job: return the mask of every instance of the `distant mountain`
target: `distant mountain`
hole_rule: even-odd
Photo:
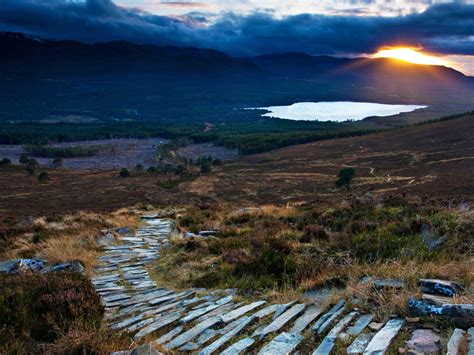
[[[474,80],[453,69],[439,66],[417,65],[389,59],[339,58],[298,53],[271,54],[247,58],[235,58],[215,50],[195,48],[164,47],[126,42],[116,42],[89,44],[65,40],[49,40],[18,33],[0,32],[0,89],[4,94],[0,99],[0,119],[39,119],[58,112],[92,112],[108,117],[124,117],[124,112],[137,111],[139,118],[153,119],[157,116],[166,118],[192,120],[226,120],[235,107],[256,107],[313,100],[343,100],[440,105],[474,103]]]

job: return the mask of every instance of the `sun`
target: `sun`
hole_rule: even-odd
[[[400,60],[416,64],[431,65],[437,65],[448,66],[449,64],[447,61],[440,57],[423,53],[416,48],[404,47],[391,47],[387,48],[383,48],[373,55],[374,58],[391,58]]]

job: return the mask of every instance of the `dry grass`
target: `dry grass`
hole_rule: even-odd
[[[89,273],[96,263],[97,253],[97,240],[101,235],[101,230],[126,226],[135,229],[140,221],[135,211],[128,209],[121,209],[111,213],[79,212],[75,214],[69,214],[52,218],[39,217],[31,221],[22,221],[25,232],[15,237],[12,243],[4,253],[2,257],[6,259],[19,258],[41,258],[53,263],[77,260],[81,261]]]

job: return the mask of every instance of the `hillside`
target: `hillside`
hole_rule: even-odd
[[[474,189],[472,183],[474,172],[474,144],[472,134],[474,127],[474,115],[455,119],[394,130],[358,137],[332,140],[291,147],[257,155],[247,156],[215,168],[213,174],[206,176],[194,176],[191,181],[185,181],[176,187],[165,189],[158,185],[156,176],[144,173],[129,179],[120,179],[116,171],[95,172],[91,171],[50,170],[51,179],[47,184],[39,184],[35,176],[28,176],[21,167],[1,167],[0,185],[4,187],[0,199],[0,211],[6,214],[34,215],[58,213],[68,211],[83,210],[108,211],[136,204],[179,205],[184,204],[221,203],[241,206],[272,202],[277,204],[289,202],[316,201],[327,204],[344,199],[351,195],[362,195],[367,192],[377,195],[398,194],[405,193],[442,201],[474,201]],[[345,165],[355,166],[357,176],[351,191],[334,189],[337,172]]]
[[[0,119],[38,121],[51,115],[68,113],[85,114],[102,119],[126,119],[143,120],[236,122],[239,116],[234,114],[235,108],[259,107],[303,101],[337,100],[371,101],[394,103],[431,104],[430,113],[440,116],[449,112],[460,112],[471,106],[474,95],[473,80],[450,68],[418,65],[383,59],[316,57],[298,53],[276,54],[250,58],[235,58],[215,50],[144,45],[127,42],[116,42],[89,44],[73,41],[56,41],[3,31],[0,35],[0,49],[4,54],[0,60],[0,89],[5,93],[0,100]],[[249,121],[259,120],[256,113]]]
[[[472,177],[474,173],[474,139],[471,134],[474,130],[474,115],[456,119],[398,129],[352,138],[340,139],[295,146],[257,155],[249,156],[228,164],[214,176],[201,178],[190,184],[189,189],[193,192],[232,202],[238,201],[252,203],[319,200],[326,202],[353,194],[360,195],[369,192],[373,194],[400,194],[405,193],[439,199],[452,199],[458,201],[474,201],[474,188],[472,184]],[[337,191],[334,186],[337,173],[343,166],[354,166],[357,176],[352,191]]]

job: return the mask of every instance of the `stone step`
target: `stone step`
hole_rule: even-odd
[[[358,314],[357,312],[351,312],[337,323],[331,330],[318,347],[313,353],[313,355],[328,355],[330,354],[338,336],[342,331]]]
[[[169,350],[179,347],[186,343],[187,343],[193,339],[198,336],[207,329],[215,325],[221,321],[220,317],[216,317],[210,318],[204,321],[199,323],[190,329],[183,333],[179,335],[174,339],[164,345],[165,348]]]
[[[282,306],[279,304],[275,304],[268,306],[259,311],[252,315],[258,319],[264,318],[265,317],[273,313],[277,310],[279,306]]]
[[[224,305],[220,306],[212,311],[203,315],[199,317],[196,321],[199,322],[214,316],[220,316],[229,312],[238,307],[238,305],[233,303],[229,303]]]
[[[460,354],[460,347],[466,332],[463,329],[455,328],[448,342],[447,347],[447,355],[456,355]]]
[[[294,333],[289,333],[283,332],[274,338],[257,353],[260,355],[281,355],[290,354],[298,345],[302,341],[304,337],[302,335]]]
[[[273,317],[273,321],[274,320],[277,318],[290,307],[297,303],[297,301],[296,300],[285,304],[279,304],[275,313]]]
[[[223,322],[227,323],[233,320],[238,318],[246,313],[247,313],[256,308],[257,308],[266,303],[266,301],[257,301],[252,303],[245,306],[243,306],[232,311],[226,314],[221,317]]]
[[[168,325],[173,323],[178,320],[181,316],[183,312],[177,311],[164,315],[160,317],[154,318],[154,321],[142,329],[134,335],[133,340],[137,341],[145,336],[150,334]]]
[[[243,330],[247,326],[256,318],[245,316],[240,318],[240,322],[231,330],[227,332],[221,337],[199,352],[199,355],[206,355],[211,354],[216,351],[222,346]]]
[[[134,332],[144,327],[152,322],[153,322],[154,319],[152,318],[148,318],[141,321],[139,322],[127,327],[127,330],[130,332]]]
[[[182,326],[178,326],[162,336],[153,342],[152,344],[156,345],[160,345],[165,343],[169,341],[175,337],[183,331],[183,327]]]
[[[235,343],[223,351],[222,350],[221,355],[238,355],[244,352],[245,351],[255,343],[255,340],[251,338],[244,338]]]
[[[233,297],[234,296],[228,296],[224,298],[223,298],[216,302],[206,307],[200,308],[197,309],[190,312],[184,317],[180,320],[180,323],[184,324],[189,322],[223,305],[232,301]]]
[[[387,323],[372,339],[369,343],[363,354],[369,355],[369,354],[373,355],[377,354],[384,354],[388,349],[392,341],[397,335],[403,326],[405,322],[403,319],[390,319]]]
[[[311,306],[306,310],[304,314],[299,317],[295,322],[292,328],[290,329],[289,333],[294,333],[298,334],[302,333],[307,326],[321,314],[323,310],[320,308],[315,306]]]
[[[343,300],[339,300],[331,309],[322,316],[321,317],[312,327],[313,330],[318,331],[324,323],[326,323],[329,318],[330,318],[337,312],[345,306],[345,301]]]
[[[279,330],[292,319],[302,312],[306,306],[305,304],[296,304],[282,314],[267,326],[261,330],[258,334],[261,340],[268,334]]]
[[[474,355],[474,327],[472,327],[468,329],[468,355]]]
[[[347,349],[347,354],[353,355],[358,354],[362,354],[367,347],[367,346],[372,339],[374,335],[375,334],[369,333],[364,333],[357,336],[357,337],[351,344]]]
[[[354,324],[347,329],[344,333],[351,337],[354,337],[359,335],[368,325],[373,320],[374,316],[373,314],[365,314],[360,316]]]

